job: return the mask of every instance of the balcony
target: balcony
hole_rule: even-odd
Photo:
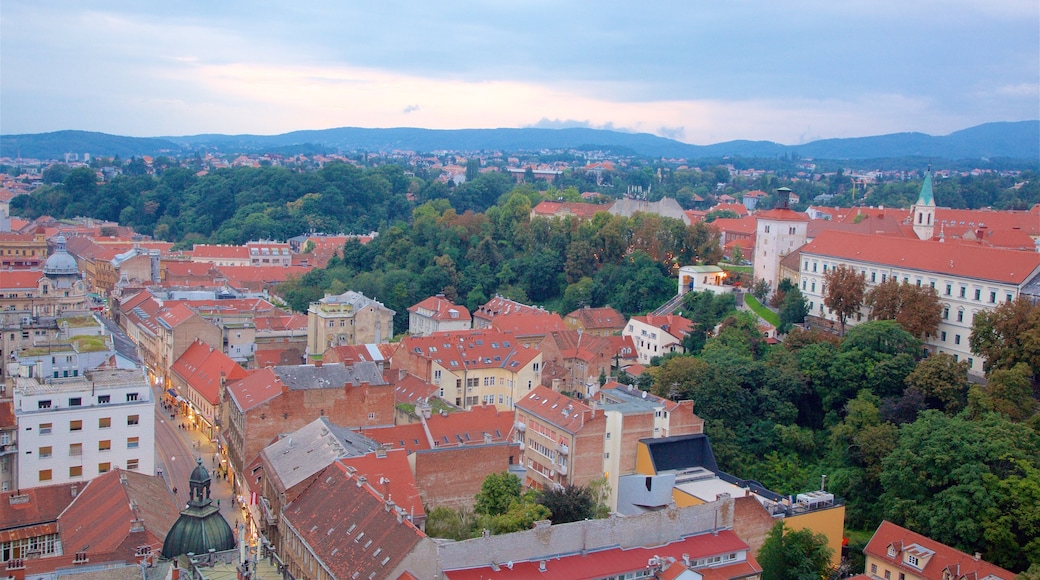
[[[568,467],[567,465],[557,464],[555,467],[555,471],[560,475],[565,477],[568,473]]]
[[[560,455],[564,455],[565,456],[569,454],[569,448],[566,444],[560,443],[557,446],[557,450]]]
[[[519,421],[515,424],[517,431],[522,433],[526,431],[526,424],[523,422],[519,422]]]

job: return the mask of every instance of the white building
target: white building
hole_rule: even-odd
[[[1027,287],[1040,283],[1040,253],[994,248],[972,243],[939,241],[848,233],[830,230],[825,231],[801,249],[799,278],[802,292],[812,315],[830,320],[838,319],[824,304],[824,277],[826,272],[842,263],[865,275],[868,288],[891,279],[935,288],[943,306],[942,320],[936,335],[925,338],[925,348],[931,353],[950,353],[958,360],[968,360],[972,374],[982,375],[984,361],[972,354],[969,342],[974,316],[980,312],[994,309],[1002,303],[1015,300]],[[851,325],[867,320],[869,312],[865,307],[858,316],[853,316],[846,322]]]
[[[639,364],[644,365],[649,365],[652,359],[673,352],[683,353],[682,341],[686,334],[692,330],[694,324],[689,320],[676,315],[658,316],[650,314],[644,316],[636,316],[631,318],[622,332],[622,336],[631,337],[635,347]]]
[[[780,263],[783,257],[801,247],[807,241],[809,218],[806,214],[789,209],[789,198],[792,193],[788,188],[777,189],[778,201],[774,209],[756,212],[757,225],[753,267],[755,279],[765,279],[774,290],[779,283]]]
[[[14,414],[18,429],[18,485],[21,489],[79,481],[88,481],[116,467],[129,470],[137,470],[150,475],[155,473],[155,400],[142,370],[112,370],[95,370],[74,378],[18,377],[14,389]]]

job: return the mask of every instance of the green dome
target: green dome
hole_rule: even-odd
[[[164,558],[171,558],[189,553],[198,554],[205,554],[212,550],[218,552],[233,549],[236,544],[232,530],[217,508],[210,500],[210,476],[207,469],[203,467],[201,458],[197,458],[197,465],[189,477],[189,489],[190,497],[188,505],[166,535],[161,553]]]

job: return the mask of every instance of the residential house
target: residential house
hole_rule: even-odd
[[[250,262],[249,265],[256,267],[274,266],[283,267],[290,266],[292,262],[290,248],[289,244],[285,242],[261,241],[247,242],[245,246],[248,252]]]
[[[234,382],[246,377],[248,372],[222,352],[200,340],[195,340],[173,364],[170,371],[172,385],[170,394],[185,406],[190,422],[208,438],[215,438],[220,426],[220,403],[225,397],[225,390],[227,383]]]
[[[563,318],[566,329],[579,330],[586,334],[594,336],[609,336],[621,333],[625,326],[626,321],[620,313],[610,306],[600,307],[593,307],[585,306],[571,312]]]
[[[491,329],[437,333],[427,336],[408,336],[403,339],[391,362],[391,368],[403,370],[439,387],[438,397],[458,407],[468,409],[474,406],[495,404],[501,410],[511,410],[514,402],[540,383],[542,358],[542,353],[536,349],[519,345],[513,336]]]
[[[191,262],[199,264],[211,264],[214,266],[247,266],[251,265],[251,257],[248,249],[243,246],[219,245],[209,245],[195,244],[190,254]]]
[[[469,312],[464,306],[460,306],[446,299],[442,293],[428,298],[408,308],[409,316],[409,334],[414,335],[426,336],[435,332],[443,332],[459,330],[469,330],[472,326],[472,318]]]
[[[311,303],[308,310],[308,354],[321,354],[330,346],[388,342],[393,336],[393,319],[395,312],[387,308],[383,304],[354,291],[348,291],[340,295],[327,295],[317,302]]]
[[[540,489],[551,488],[555,485],[585,485],[594,480],[604,477],[604,445],[607,421],[603,413],[588,405],[539,385],[516,403],[516,440],[520,445],[520,464],[526,468],[526,486]]]
[[[14,389],[14,411],[19,433],[18,489],[70,482],[85,482],[117,468],[154,474],[155,451],[154,446],[155,399],[144,375],[140,370],[118,370],[92,370],[78,377],[65,378],[17,377]]]
[[[709,291],[715,294],[726,294],[732,292],[733,287],[723,285],[727,275],[723,269],[716,265],[694,265],[680,267],[679,272],[678,294],[684,294],[691,291]]]
[[[245,468],[268,443],[280,435],[294,431],[324,415],[335,424],[351,428],[393,425],[394,419],[394,385],[387,382],[375,363],[362,362],[349,366],[337,364],[324,365],[320,363],[314,365],[278,366],[261,369],[226,387],[227,397],[223,410],[224,418],[221,432],[231,468],[230,474],[234,489],[241,491],[242,482],[238,481]]]
[[[665,197],[655,202],[630,198],[618,199],[608,210],[610,214],[625,217],[631,217],[638,212],[655,214],[660,216],[681,220],[685,225],[690,225],[691,221],[677,201],[672,198]]]
[[[0,493],[0,537],[0,564],[13,560],[33,558],[46,558],[63,554],[57,523],[58,517],[76,497],[84,486],[84,482],[71,482],[64,484],[36,487],[25,489],[14,489]]]
[[[542,384],[556,391],[564,391],[575,394],[578,398],[592,398],[600,386],[599,382],[600,376],[610,376],[617,352],[613,347],[613,342],[607,337],[591,335],[575,330],[550,332],[539,344],[538,349],[543,353]]]
[[[566,202],[558,201],[543,201],[532,208],[530,215],[532,219],[536,217],[544,217],[548,218],[557,217],[563,218],[572,217],[587,221],[592,220],[596,213],[603,212],[608,212],[613,203],[603,204]]]
[[[492,320],[491,328],[513,336],[520,345],[527,346],[535,346],[543,340],[548,333],[564,331],[566,327],[561,317],[556,312],[544,312],[534,313],[514,312],[497,316]]]
[[[623,332],[623,336],[631,337],[637,353],[639,364],[649,365],[653,358],[676,352],[683,353],[682,340],[693,328],[692,321],[673,314],[662,316],[648,314],[644,316],[635,316],[630,319]]]
[[[1010,580],[1016,577],[1014,573],[982,560],[979,553],[970,555],[888,521],[883,521],[864,549],[866,574],[870,579],[899,580]]]
[[[491,328],[493,319],[498,316],[518,313],[527,314],[550,314],[540,307],[523,304],[501,296],[497,295],[479,308],[472,314],[473,324],[473,329]]]

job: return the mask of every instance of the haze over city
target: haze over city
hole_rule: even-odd
[[[239,133],[268,134],[346,126],[371,127],[472,128],[581,126],[650,133],[700,145],[742,138],[797,144],[819,139],[914,131],[942,135],[981,123],[1040,119],[1040,6],[1035,0],[801,3],[795,7],[757,0],[706,5],[683,3],[401,3],[173,3],[8,1],[2,6],[0,133],[13,134],[78,129],[133,136]]]

